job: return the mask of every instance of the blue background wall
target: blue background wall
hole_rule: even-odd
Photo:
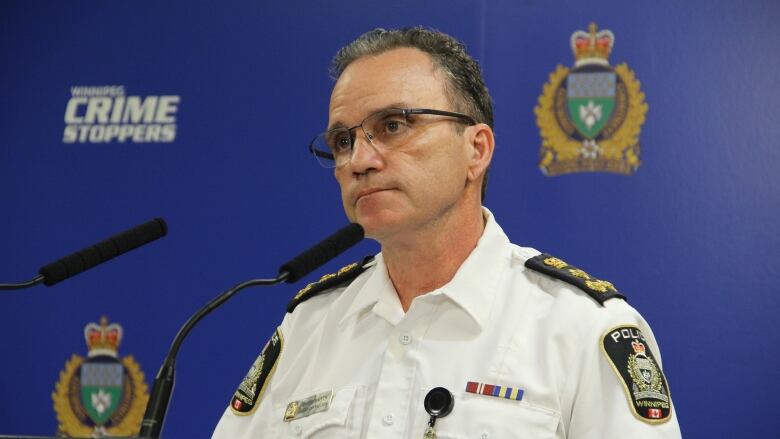
[[[42,288],[0,295],[0,433],[54,434],[57,425],[50,396],[59,373],[72,353],[84,355],[83,326],[105,314],[126,329],[120,355],[133,354],[151,381],[176,331],[188,316],[217,293],[244,279],[274,275],[279,264],[345,223],[334,179],[306,155],[305,145],[326,123],[329,92],[328,61],[339,47],[370,28],[424,24],[461,38],[482,64],[495,102],[497,149],[486,202],[514,242],[556,254],[617,285],[652,324],[660,346],[684,436],[690,438],[771,437],[780,427],[774,410],[780,382],[777,329],[780,198],[780,106],[778,1],[592,2],[532,1],[262,1],[226,2],[0,2],[0,282],[31,278],[39,266],[150,218],[162,215],[171,227],[167,238],[52,288]],[[568,36],[593,21],[617,35],[611,63],[627,62],[640,79],[650,108],[641,136],[643,163],[634,177],[589,173],[547,178],[537,168],[540,140],[532,109],[555,65],[573,65]],[[207,437],[252,361],[284,314],[284,305],[300,286],[246,291],[197,327],[181,349],[176,387],[165,429],[166,437]],[[71,86],[123,85],[129,95],[180,95],[177,138],[173,143],[64,144],[63,117]],[[333,270],[378,248],[367,241],[326,267]],[[610,416],[595,407],[593,416]]]

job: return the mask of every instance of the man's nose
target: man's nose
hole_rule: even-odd
[[[382,169],[383,159],[378,149],[372,143],[370,134],[359,128],[355,133],[355,138],[350,161],[350,165],[354,173],[364,173],[370,170]]]

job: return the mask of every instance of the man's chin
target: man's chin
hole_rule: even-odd
[[[383,245],[397,241],[410,233],[414,232],[414,226],[408,222],[396,221],[392,222],[368,224],[364,226],[365,237],[373,240]]]
[[[365,237],[379,241],[383,238],[393,233],[393,231],[399,228],[400,224],[399,218],[394,218],[390,215],[384,215],[379,214],[375,215],[358,215],[354,222],[358,222],[364,229]]]
[[[369,222],[361,221],[357,221],[363,228],[365,237],[371,239],[378,240],[382,235],[382,227],[374,222],[368,221]]]

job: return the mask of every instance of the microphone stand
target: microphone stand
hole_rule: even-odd
[[[213,299],[186,321],[177,334],[163,363],[156,377],[140,429],[140,436],[155,439],[159,438],[171,396],[174,384],[176,355],[183,340],[194,326],[204,317],[243,289],[253,286],[270,286],[285,282],[291,283],[296,281],[362,240],[364,236],[363,228],[358,224],[350,224],[281,266],[278,277],[271,279],[259,279],[249,280],[238,284]]]
[[[272,279],[253,279],[238,284],[213,299],[186,321],[177,334],[161,367],[155,379],[139,433],[140,437],[159,438],[173,389],[175,377],[175,363],[177,354],[182,342],[194,326],[205,316],[231,298],[238,292],[246,288],[254,286],[267,286],[279,284],[287,280],[290,275],[287,271]]]

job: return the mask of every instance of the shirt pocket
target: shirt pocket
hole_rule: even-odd
[[[555,439],[561,416],[555,411],[523,402],[461,392],[453,393],[455,404],[451,413],[445,417],[437,420],[434,428],[438,439]],[[422,437],[430,417],[423,408],[422,399],[420,399],[420,408],[414,424],[417,431],[412,432],[412,437]]]
[[[304,400],[306,397],[323,392],[315,392],[295,397],[284,403],[275,404],[273,408],[274,416],[278,415],[277,420],[272,420],[272,438],[285,438],[304,439],[308,438],[323,439],[356,439],[360,437],[365,408],[367,390],[366,386],[349,386],[333,390],[332,400],[327,410],[287,422],[283,421],[287,406],[290,402]]]

